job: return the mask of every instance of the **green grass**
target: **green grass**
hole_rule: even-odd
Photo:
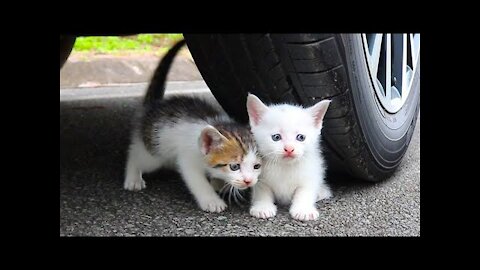
[[[166,51],[174,42],[183,38],[183,34],[139,34],[139,35],[119,37],[120,36],[101,36],[79,37],[76,40],[73,50],[76,51],[108,53],[127,51]]]

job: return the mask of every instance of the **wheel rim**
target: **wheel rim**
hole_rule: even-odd
[[[362,39],[364,51],[366,56],[369,73],[372,83],[375,89],[375,93],[383,107],[390,113],[396,113],[403,107],[411,89],[414,75],[419,62],[420,44],[420,34],[362,34]]]

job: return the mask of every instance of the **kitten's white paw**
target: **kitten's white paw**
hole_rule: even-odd
[[[146,184],[144,180],[140,177],[134,178],[136,179],[127,178],[124,183],[124,189],[132,191],[139,191],[146,188]]]
[[[268,218],[273,217],[276,215],[277,209],[276,205],[272,203],[267,204],[263,203],[264,204],[254,204],[250,209],[250,214],[255,217],[260,218],[264,218],[264,219]]]
[[[211,199],[200,202],[199,203],[200,208],[204,211],[213,212],[220,212],[224,211],[227,207],[226,203],[221,199],[219,198],[211,198]]]
[[[317,198],[317,202],[324,199],[328,199],[333,197],[333,195],[330,189],[326,188],[322,188],[319,192]]]
[[[293,218],[298,220],[305,221],[314,220],[318,219],[319,215],[319,213],[317,209],[313,206],[302,206],[304,207],[294,206],[296,207],[291,207],[289,212]]]

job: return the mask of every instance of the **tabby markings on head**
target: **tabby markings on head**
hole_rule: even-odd
[[[208,165],[212,167],[226,167],[227,164],[234,163],[241,163],[244,156],[245,156],[250,152],[255,150],[255,146],[252,135],[242,130],[238,130],[230,131],[224,127],[220,126],[216,126],[217,130],[227,139],[219,148],[215,149],[206,157]]]

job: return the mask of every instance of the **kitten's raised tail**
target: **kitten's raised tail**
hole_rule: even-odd
[[[175,44],[167,53],[160,62],[153,75],[144,100],[144,105],[150,104],[156,100],[162,98],[164,94],[165,90],[165,85],[167,76],[173,61],[178,52],[186,43],[185,39],[182,39]]]

